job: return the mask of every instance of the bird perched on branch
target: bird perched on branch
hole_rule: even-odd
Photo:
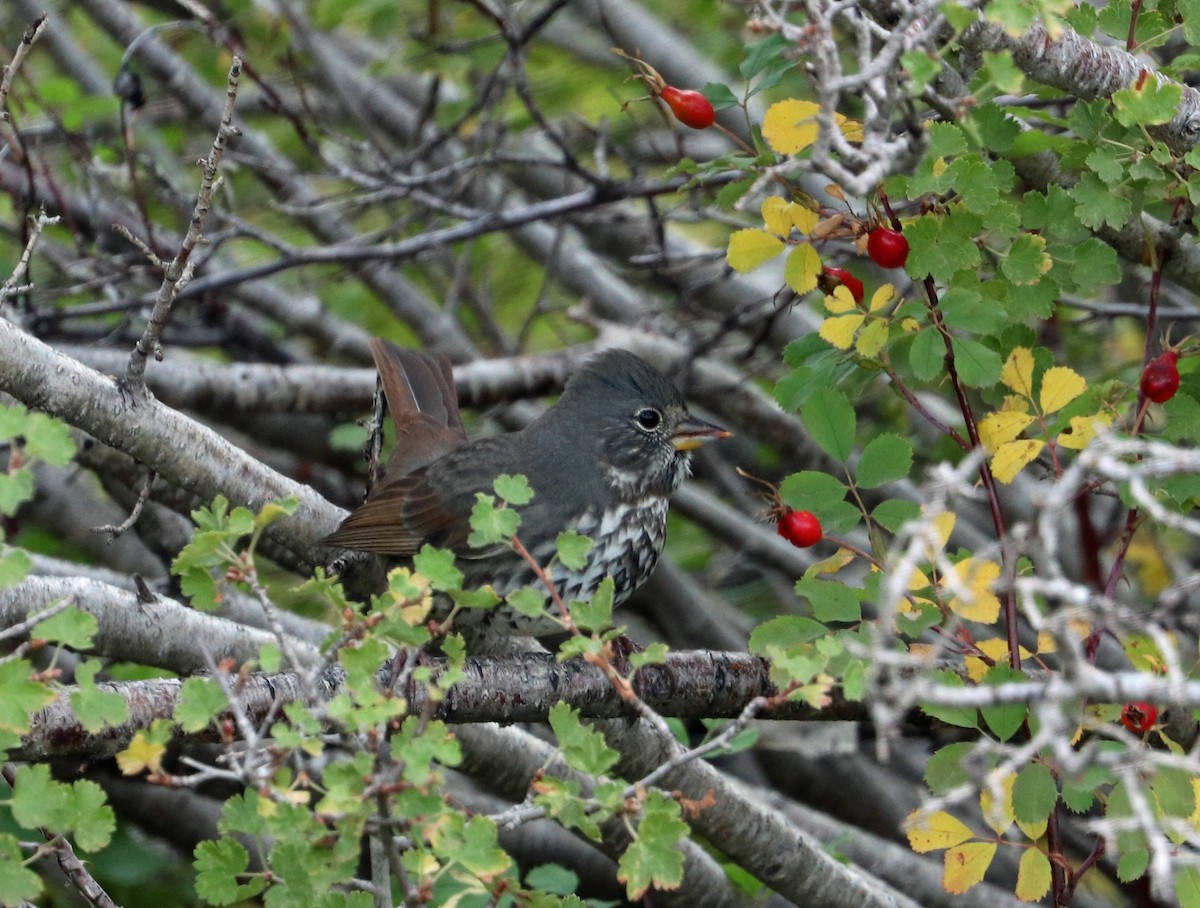
[[[396,446],[381,481],[325,542],[329,545],[389,556],[412,556],[426,543],[453,551],[467,590],[489,584],[501,596],[538,581],[531,565],[511,545],[470,546],[470,518],[478,491],[492,495],[494,479],[503,474],[524,474],[535,495],[522,509],[518,538],[538,564],[546,568],[564,601],[591,598],[606,575],[614,578],[614,604],[621,604],[649,577],[663,548],[669,497],[689,473],[689,451],[731,433],[691,415],[679,391],[664,375],[630,352],[611,349],[592,358],[571,378],[558,402],[521,431],[469,441],[463,428],[450,363],[444,356],[402,349],[376,338],[371,348],[396,431]],[[548,635],[563,629],[551,616],[529,617],[503,604],[491,610],[465,610],[454,621],[510,635]],[[593,543],[582,570],[570,569],[555,557],[557,536],[566,530],[590,537]]]

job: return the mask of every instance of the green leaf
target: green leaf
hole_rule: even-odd
[[[1182,86],[1167,81],[1161,82],[1148,72],[1140,88],[1134,86],[1114,92],[1112,98],[1115,119],[1124,126],[1145,126],[1169,123],[1174,117],[1182,98]]]
[[[31,679],[32,667],[27,661],[17,659],[0,665],[0,729],[21,734],[28,732],[30,727],[30,715],[55,701],[57,693],[46,684]]]
[[[1076,203],[1076,213],[1080,221],[1090,229],[1098,229],[1106,225],[1118,230],[1129,221],[1131,214],[1131,206],[1129,200],[1119,195],[1109,186],[1105,184],[1092,172],[1083,172],[1079,181],[1069,192]]]
[[[100,667],[97,662],[89,661],[78,664],[75,673],[77,688],[71,695],[71,706],[82,726],[90,733],[97,733],[107,726],[114,726],[128,720],[128,709],[124,697],[114,691],[101,690],[95,683],[94,678]]]
[[[1024,703],[1013,703],[980,708],[984,721],[1001,742],[1009,740],[1023,724],[1028,710]],[[998,663],[989,669],[983,680],[983,684],[996,685],[1011,682],[1024,681],[1028,680],[1021,672],[1014,669],[1006,663]]]
[[[927,703],[919,704],[920,709],[928,715],[945,723],[954,726],[973,729],[978,727],[978,718],[976,709],[972,707],[951,707]],[[964,686],[962,678],[952,671],[946,669],[933,672],[933,678],[944,686],[955,688],[960,688]]]
[[[1,833],[0,838],[0,904],[14,905],[35,899],[41,894],[42,888],[40,879],[36,873],[24,866],[24,859],[18,839],[9,833]]]
[[[983,226],[979,217],[961,210],[956,210],[952,213],[942,215],[926,214],[905,227],[905,236],[910,242],[910,254],[905,268],[909,274],[919,278],[929,274],[937,281],[948,282],[958,271],[975,270],[980,262],[980,252],[974,240]]]
[[[976,388],[985,388],[995,385],[999,378],[1002,365],[1001,357],[997,352],[977,341],[967,338],[955,338],[953,342],[955,362],[959,377],[966,386]]]
[[[895,434],[884,434],[876,437],[867,444],[857,465],[856,482],[859,487],[870,489],[876,488],[886,483],[897,481],[907,476],[912,466],[913,456],[912,446],[908,441]]]
[[[98,620],[89,613],[82,611],[73,605],[56,614],[39,624],[33,632],[34,636],[46,639],[74,649],[87,649],[91,647],[94,636],[99,630]]]
[[[577,600],[570,603],[571,616],[575,624],[582,630],[589,632],[599,632],[611,626],[614,605],[615,589],[612,576],[604,578],[590,600],[583,602]]]
[[[633,901],[640,900],[651,886],[663,889],[676,889],[683,881],[683,855],[679,846],[688,833],[688,826],[681,818],[678,804],[656,789],[649,789],[642,806],[643,817],[637,828],[636,837],[618,863],[618,879],[626,884],[628,898]]]
[[[1177,868],[1175,875],[1175,892],[1181,908],[1200,908],[1200,869],[1193,865]]]
[[[918,332],[909,350],[909,364],[915,377],[923,381],[929,381],[945,372],[945,348],[942,336],[937,329],[929,327]]]
[[[299,509],[300,501],[296,495],[274,500],[265,504],[254,518],[253,523],[255,529],[260,530],[282,518],[293,515]]]
[[[197,892],[205,901],[218,906],[227,905],[250,898],[262,890],[264,883],[260,877],[248,885],[238,885],[236,876],[246,872],[249,865],[248,853],[240,843],[230,837],[200,842],[194,850],[196,876],[195,883]]]
[[[1196,808],[1195,793],[1192,783],[1192,777],[1186,770],[1170,767],[1159,767],[1150,780],[1150,788],[1162,813],[1167,816],[1182,818],[1190,817]]]
[[[1001,269],[1005,276],[1016,285],[1037,283],[1051,268],[1052,261],[1046,250],[1046,240],[1042,237],[1024,232],[1017,237],[1001,264]]]
[[[572,895],[579,887],[579,876],[572,871],[557,864],[544,864],[533,868],[525,874],[525,883],[527,887],[560,896]]]
[[[0,554],[0,589],[11,587],[25,579],[33,571],[33,563],[30,557],[24,550],[12,548]]]
[[[7,473],[0,472],[0,512],[8,516],[13,516],[21,505],[33,498],[34,488],[34,478],[32,472],[26,467],[13,472]]]
[[[878,524],[893,533],[898,533],[904,524],[920,517],[920,507],[917,503],[900,499],[887,499],[875,507],[871,514],[872,519]]]
[[[563,753],[563,758],[571,768],[594,775],[603,775],[613,767],[619,758],[619,754],[605,744],[603,735],[594,729],[584,726],[577,711],[560,702],[551,707],[548,720]]]
[[[468,537],[468,542],[472,547],[483,548],[505,542],[513,537],[519,528],[521,519],[517,511],[507,507],[497,507],[493,498],[483,493],[476,493],[476,501],[472,509],[470,520],[472,531]]]
[[[747,45],[745,57],[739,67],[739,71],[743,79],[750,80],[784,52],[792,46],[791,42],[778,33],[773,33],[766,38]]]
[[[779,492],[781,498],[786,505],[797,510],[810,510],[816,512],[828,505],[843,502],[848,488],[833,476],[815,471],[802,471],[786,477],[780,485]]]
[[[535,617],[542,615],[546,608],[546,598],[544,590],[539,587],[531,586],[524,586],[508,594],[505,598],[506,603],[519,613],[526,616]]]
[[[1117,864],[1117,878],[1123,882],[1129,882],[1141,878],[1147,870],[1149,862],[1149,850],[1144,848],[1136,848],[1122,851]]]
[[[956,742],[944,746],[935,752],[927,763],[924,775],[924,781],[934,796],[941,796],[953,789],[970,781],[971,775],[966,766],[966,761],[971,758],[975,745],[971,742]]]
[[[829,630],[824,624],[809,618],[797,616],[781,616],[764,622],[756,627],[750,634],[749,647],[751,652],[760,655],[765,655],[768,646],[784,648],[799,647],[828,634]]]
[[[593,544],[592,539],[572,531],[566,531],[558,534],[556,542],[558,557],[562,564],[573,571],[582,571],[587,563],[587,556]]]
[[[702,94],[709,100],[715,111],[731,107],[740,106],[740,101],[726,85],[719,83],[705,83],[701,90]]]
[[[853,406],[842,392],[829,388],[815,392],[801,410],[802,421],[815,442],[834,460],[845,463],[852,453],[856,428],[856,416]]]
[[[1090,809],[1095,800],[1098,788],[1111,784],[1112,779],[1109,770],[1103,766],[1093,765],[1086,768],[1081,775],[1064,775],[1061,782],[1061,796],[1064,804],[1074,813],[1082,813]]]
[[[444,591],[462,589],[463,573],[454,567],[454,555],[450,551],[435,548],[427,544],[413,557],[413,567],[416,572],[429,580],[434,590]]]
[[[75,443],[70,434],[70,428],[67,424],[44,413],[35,412],[29,414],[24,428],[25,448],[28,455],[48,464],[56,466],[67,466],[73,459],[76,452]]]
[[[1044,763],[1034,762],[1018,773],[1013,788],[1013,806],[1016,820],[1027,823],[1037,823],[1046,819],[1054,809],[1058,798],[1058,790],[1052,774]]]
[[[1100,287],[1117,284],[1122,274],[1116,251],[1101,240],[1091,237],[1073,248],[1073,264],[1070,270],[1071,277],[1076,287],[1085,292]]]
[[[227,698],[219,684],[209,678],[191,677],[183,682],[174,716],[176,720],[186,732],[197,732],[205,729],[214,718],[229,705]]]
[[[842,622],[856,622],[862,619],[861,605],[854,589],[838,581],[824,581],[813,578],[798,580],[795,586],[796,594],[807,599],[817,620],[823,622],[837,621]]]
[[[502,474],[493,481],[493,488],[496,494],[500,499],[513,506],[525,506],[534,498],[534,493],[524,475],[514,475]]]

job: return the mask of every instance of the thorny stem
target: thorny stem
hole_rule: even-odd
[[[981,448],[978,430],[966,390],[957,372],[952,338],[940,314],[936,287],[932,275],[927,275],[923,282],[934,327],[941,334],[946,351],[945,366],[960,408],[972,449]],[[980,477],[985,490],[997,537],[1001,544],[1001,558],[1006,565],[1012,559],[1004,543],[1008,537],[1007,524],[1001,505],[995,479],[986,460],[982,460],[979,467]],[[1021,664],[1019,649],[1017,605],[1013,587],[1009,582],[1004,590],[1004,610],[1010,667],[1020,670]]]

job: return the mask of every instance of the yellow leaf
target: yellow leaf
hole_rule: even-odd
[[[864,136],[863,125],[861,121],[848,118],[839,113],[835,112],[834,117],[839,128],[846,140],[852,142],[861,142]]]
[[[1016,347],[1009,355],[1001,371],[1001,380],[1003,384],[1019,394],[1032,399],[1033,389],[1033,376],[1034,360],[1030,350],[1022,347]]]
[[[1150,537],[1139,531],[1134,537],[1127,550],[1127,562],[1136,567],[1138,581],[1146,595],[1153,597],[1162,592],[1171,582],[1171,573],[1163,553]]]
[[[1060,433],[1057,437],[1057,442],[1060,446],[1075,450],[1082,450],[1089,444],[1098,432],[1112,424],[1112,416],[1104,411],[1089,415],[1071,417],[1068,431]]]
[[[1010,773],[1000,781],[1001,799],[998,803],[994,797],[992,789],[989,785],[984,785],[980,793],[980,803],[984,819],[991,829],[999,835],[1003,835],[1012,824],[1015,818],[1012,800],[1012,793],[1016,777],[1014,773]]]
[[[779,154],[796,154],[815,142],[820,131],[815,117],[820,108],[817,104],[796,99],[788,99],[774,104],[767,110],[762,123],[762,133],[772,150]]]
[[[126,749],[117,754],[117,760],[119,768],[124,775],[136,775],[143,771],[158,772],[162,770],[162,760],[166,749],[164,744],[153,743],[141,732],[137,732]]]
[[[1001,445],[992,458],[991,469],[996,480],[1004,484],[1011,483],[1022,468],[1036,458],[1044,446],[1045,442],[1041,440],[1018,440]]]
[[[873,293],[869,308],[870,312],[874,313],[884,308],[891,303],[895,296],[895,288],[890,284],[884,284]]]
[[[818,276],[822,273],[822,264],[819,256],[815,249],[808,243],[802,243],[794,248],[788,255],[785,268],[785,281],[797,294],[802,295],[809,292],[817,287]]]
[[[1086,390],[1086,382],[1083,377],[1068,367],[1056,366],[1047,370],[1043,376],[1040,394],[1040,403],[1043,414],[1054,413],[1066,406]]]
[[[786,245],[779,238],[761,230],[744,229],[736,232],[730,237],[726,259],[731,268],[740,273],[746,273],[754,270],[780,253]]]
[[[940,647],[936,647],[932,644],[910,643],[908,646],[908,654],[917,660],[927,662],[932,661],[935,657],[940,656]]]
[[[802,234],[810,234],[819,223],[820,217],[818,213],[799,204],[793,202],[788,207],[788,214],[796,230]]]
[[[865,319],[865,315],[858,314],[826,318],[819,330],[819,336],[839,350],[847,350],[851,347],[856,332]]]
[[[832,293],[826,296],[824,304],[826,309],[832,314],[840,314],[857,310],[858,306],[850,290],[844,284],[839,284]]]
[[[1193,777],[1191,783],[1194,793],[1194,801],[1195,807],[1192,815],[1188,818],[1188,822],[1193,828],[1200,829],[1200,779]]]
[[[968,676],[977,683],[981,681],[984,676],[993,664],[1008,662],[1008,645],[1006,640],[999,638],[992,638],[976,642],[975,646],[989,659],[990,663],[983,658],[976,656],[968,656],[965,660]],[[1031,653],[1022,646],[1018,646],[1018,651],[1022,661],[1031,657]]]
[[[915,333],[921,330],[922,326],[920,322],[913,318],[905,318],[901,323],[902,330],[906,333]]]
[[[882,319],[876,319],[866,326],[858,338],[855,348],[860,355],[868,359],[874,359],[887,342],[889,334],[889,325],[887,321]]]
[[[968,557],[954,566],[954,574],[961,586],[965,586],[969,592],[970,598],[954,596],[949,603],[949,608],[964,619],[985,624],[992,624],[999,618],[1000,606],[999,600],[991,590],[992,585],[1000,576],[1000,566],[997,562],[973,557]]]
[[[1002,410],[992,412],[979,421],[978,428],[980,441],[989,452],[994,453],[1001,446],[1016,439],[1034,419],[1033,415],[1027,413]]]
[[[904,824],[910,846],[916,853],[924,853],[935,850],[952,847],[966,841],[974,835],[970,828],[947,812],[941,811],[930,813],[918,809],[907,817]]]
[[[773,196],[764,200],[760,209],[767,231],[780,237],[787,238],[791,232],[793,224],[788,208],[791,203],[779,196]]]
[[[1031,902],[1040,901],[1049,890],[1051,883],[1051,865],[1047,855],[1036,848],[1028,848],[1020,859],[1015,894],[1020,901]]]
[[[997,848],[996,843],[980,842],[971,842],[947,850],[945,854],[945,867],[943,879],[943,886],[948,893],[959,894],[964,893],[981,882],[993,858]]]
[[[803,576],[807,579],[824,574],[830,574],[835,573],[852,562],[856,557],[853,553],[846,549],[839,548],[834,554],[809,566],[805,571]]]
[[[1025,822],[1018,819],[1016,823],[1019,829],[1032,841],[1037,841],[1044,835],[1048,825],[1047,817],[1034,822]]]

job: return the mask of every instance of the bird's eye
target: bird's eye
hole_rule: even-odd
[[[649,431],[656,429],[662,423],[662,415],[658,410],[651,408],[644,408],[637,413],[635,418],[642,429]]]

